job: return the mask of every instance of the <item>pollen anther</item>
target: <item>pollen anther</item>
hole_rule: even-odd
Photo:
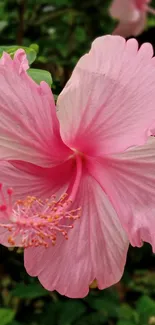
[[[31,247],[36,247],[40,246],[48,247],[50,244],[55,245],[57,238],[58,234],[62,234],[67,241],[68,239],[68,230],[73,228],[72,222],[80,218],[81,212],[81,208],[69,210],[69,206],[71,203],[71,201],[66,193],[62,195],[58,201],[56,201],[55,195],[47,199],[43,200],[34,196],[28,196],[23,200],[19,200],[12,206],[12,197],[13,193],[12,189],[8,189],[5,197],[1,185],[0,192],[2,200],[2,204],[0,206],[0,214],[3,218],[0,219],[5,221],[0,224],[5,230],[9,232],[7,241],[9,245],[14,246],[18,246],[26,248]]]

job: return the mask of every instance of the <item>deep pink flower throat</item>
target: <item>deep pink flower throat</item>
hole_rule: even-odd
[[[5,196],[1,183],[0,192],[2,203],[0,206],[0,211],[1,217],[5,222],[0,223],[0,227],[2,227],[10,233],[7,240],[9,245],[14,246],[20,246],[25,248],[32,247],[36,247],[41,245],[47,247],[51,244],[55,245],[58,234],[62,234],[66,240],[68,237],[68,230],[73,228],[73,221],[79,219],[81,214],[81,207],[70,210],[70,207],[74,200],[79,186],[80,178],[81,180],[82,162],[80,156],[76,155],[76,159],[77,171],[73,186],[70,194],[64,193],[57,201],[54,195],[44,200],[43,200],[34,196],[28,196],[24,199],[16,201],[14,205],[12,202],[13,189],[8,188]]]

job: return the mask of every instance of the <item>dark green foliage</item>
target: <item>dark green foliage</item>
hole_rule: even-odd
[[[37,279],[29,277],[26,273],[23,266],[23,254],[15,251],[8,251],[5,247],[0,247],[1,258],[0,273],[1,277],[0,286],[0,324],[5,325],[89,325],[155,325],[155,274],[154,270],[155,258],[152,253],[149,245],[144,245],[143,249],[136,249],[130,248],[125,273],[120,283],[108,289],[101,291],[97,289],[91,289],[89,295],[83,299],[71,299],[61,296],[55,292],[48,292],[40,285]]]

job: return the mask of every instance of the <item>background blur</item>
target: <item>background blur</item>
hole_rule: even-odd
[[[125,272],[121,282],[109,289],[102,291],[92,288],[89,295],[83,299],[72,300],[61,296],[55,292],[48,292],[42,288],[37,279],[31,278],[26,274],[23,265],[23,253],[19,250],[9,250],[1,246],[0,249],[0,325],[89,325],[107,324],[110,325],[151,325],[155,324],[155,258],[152,253],[149,245],[145,244],[142,249],[130,248]],[[91,41],[96,37],[104,34],[111,33],[116,23],[108,15],[108,8],[110,1],[106,0],[84,0],[80,1],[74,0],[0,0],[0,46],[5,45],[16,45],[29,46],[33,43],[39,44],[39,49],[36,61],[31,65],[33,67],[47,70],[51,72],[53,80],[53,93],[58,94],[69,77],[72,70],[75,64],[81,55],[89,49]],[[139,42],[150,41],[155,48],[155,17],[149,16],[146,31],[138,37]],[[155,9],[155,1],[152,1],[152,5]]]

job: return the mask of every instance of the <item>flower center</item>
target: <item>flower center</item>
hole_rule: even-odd
[[[82,172],[82,159],[76,154],[76,163],[77,167],[74,182],[71,182],[68,188],[69,196],[66,192],[56,202],[56,197],[52,196],[47,199],[41,199],[34,196],[28,196],[23,200],[18,200],[14,205],[12,202],[12,196],[13,192],[12,189],[7,189],[6,196],[2,188],[2,184],[0,184],[0,196],[1,200],[0,211],[0,227],[4,229],[4,233],[2,230],[2,236],[4,240],[5,244],[14,246],[27,248],[30,247],[36,247],[40,245],[47,247],[52,243],[53,245],[56,243],[57,235],[62,234],[66,240],[68,237],[68,230],[73,228],[73,222],[81,216],[81,208],[74,209],[70,210],[70,206],[75,199],[80,183]]]
[[[18,246],[26,248],[31,247],[36,247],[41,245],[47,247],[51,244],[55,245],[58,233],[61,233],[65,239],[68,239],[68,230],[73,228],[73,221],[80,218],[81,208],[73,210],[68,210],[69,205],[71,204],[71,200],[69,199],[67,194],[62,195],[58,201],[56,201],[54,195],[48,199],[42,200],[32,196],[28,196],[25,200],[18,200],[12,207],[12,193],[11,189],[7,189],[7,199],[5,199],[4,194],[1,186],[1,196],[3,200],[3,203],[0,207],[0,220],[4,221],[0,223],[0,227],[2,227],[7,231],[8,235],[7,242],[12,246]]]

